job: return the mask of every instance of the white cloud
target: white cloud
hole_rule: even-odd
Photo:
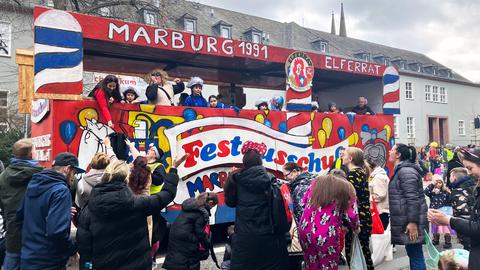
[[[480,26],[480,16],[480,1],[458,0],[445,0],[441,1],[421,0],[388,1],[380,0],[368,0],[364,1],[352,0],[343,0],[344,4],[348,36],[385,45],[417,52],[425,54],[434,60],[452,69],[472,81],[480,82]],[[338,33],[340,14],[340,2],[335,0],[307,1],[263,0],[259,7],[259,1],[253,0],[234,1],[230,0],[202,0],[201,3],[284,22],[293,21],[306,27],[330,32],[331,12],[335,11],[337,32]]]

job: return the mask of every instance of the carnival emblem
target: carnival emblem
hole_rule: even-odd
[[[303,92],[307,91],[311,89],[314,73],[314,69],[313,62],[307,54],[303,52],[293,52],[288,58],[285,66],[287,77],[287,82],[288,86],[294,90],[299,92]]]

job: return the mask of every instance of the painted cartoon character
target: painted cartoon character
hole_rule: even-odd
[[[296,58],[298,59],[295,59],[293,64],[294,74],[295,79],[297,86],[302,87],[304,87],[306,84],[306,77],[304,73],[304,63],[302,59],[300,58]]]
[[[82,168],[87,168],[90,162],[92,157],[98,152],[105,152],[103,143],[103,139],[113,132],[113,129],[104,124],[99,122],[95,119],[86,119],[86,126],[82,127],[83,131],[79,145],[78,152],[79,165]]]

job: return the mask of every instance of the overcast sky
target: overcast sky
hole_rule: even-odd
[[[480,0],[408,0],[396,1],[374,0],[343,0],[344,6],[347,30],[347,36],[407,50],[423,53],[465,77],[475,82],[480,82]],[[306,27],[330,32],[331,13],[335,11],[336,19],[337,35],[340,18],[340,0],[305,0],[301,1],[271,0],[196,0],[201,3],[284,22],[295,22]]]

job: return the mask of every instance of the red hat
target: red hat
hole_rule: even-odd
[[[264,142],[260,143],[256,143],[251,141],[246,141],[243,145],[241,151],[242,154],[245,154],[247,151],[252,150],[256,151],[256,152],[262,156],[266,153],[267,147]]]

